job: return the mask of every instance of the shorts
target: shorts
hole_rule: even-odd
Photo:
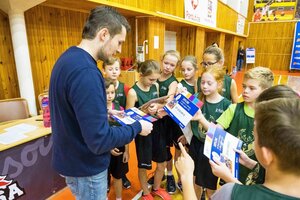
[[[217,183],[218,177],[214,176],[212,172],[211,167],[209,163],[209,159],[203,154],[204,144],[204,143],[194,136],[193,135],[189,149],[189,153],[193,160],[194,160],[195,166],[194,174],[195,178],[195,183],[200,186],[207,189],[216,190],[217,188]]]
[[[163,118],[165,122],[166,138],[167,146],[170,147],[174,144],[175,148],[180,149],[178,145],[178,138],[182,136],[183,134],[182,130],[181,129],[177,123],[170,117],[168,116],[166,116]]]
[[[110,165],[108,171],[109,169],[109,174],[111,174],[115,179],[119,179],[123,177],[129,170],[128,165],[128,161],[127,163],[123,163],[123,153],[122,155],[116,156],[111,155]],[[118,148],[121,151],[119,152],[124,152],[125,150],[125,146]]]
[[[166,141],[166,136],[163,131],[161,131],[163,128],[163,120],[158,120],[154,122],[153,123],[153,129],[151,133],[147,136],[142,136],[138,134],[135,139],[136,149],[137,158],[138,162],[138,168],[151,169],[152,167],[152,160],[155,162],[159,163],[163,162],[167,160]]]

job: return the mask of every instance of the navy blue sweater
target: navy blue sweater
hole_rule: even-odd
[[[77,47],[71,47],[59,57],[55,65],[51,74],[49,95],[52,128],[53,146],[53,154],[52,158],[53,166],[61,175],[78,177],[95,175],[107,169],[110,161],[110,150],[118,146],[122,146],[130,142],[142,130],[139,121],[129,126],[119,127],[109,127],[107,116],[106,95],[103,77],[100,71],[97,67],[96,62],[86,51]]]

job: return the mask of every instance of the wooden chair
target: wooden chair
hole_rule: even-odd
[[[31,117],[29,112],[28,103],[26,99],[22,98],[14,98],[12,99],[8,99],[0,100],[0,122],[4,122],[14,120],[21,119],[25,119]]]

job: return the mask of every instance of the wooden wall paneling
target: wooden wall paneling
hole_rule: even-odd
[[[205,48],[209,46],[214,42],[217,42],[218,43],[217,39],[218,35],[218,34],[217,32],[207,31],[206,32],[205,37],[205,41],[206,45],[205,43]]]
[[[225,35],[225,40],[224,55],[225,59],[224,63],[224,67],[229,71],[227,72],[231,72],[231,59],[230,59],[232,56],[232,52],[233,40],[233,36],[228,34]]]
[[[291,54],[292,50],[293,40],[294,36],[295,22],[271,22],[267,23],[251,23],[250,32],[246,42],[246,47],[254,47],[256,50],[256,59],[255,66],[262,66],[269,67],[273,70],[288,70],[289,68]]]
[[[202,61],[203,53],[206,47],[205,46],[205,30],[201,28],[197,27],[196,31],[195,40],[195,50],[194,55],[196,56],[198,64],[198,77],[202,72],[202,66],[200,64]]]
[[[148,25],[147,30],[148,28],[148,34],[147,39],[148,37],[148,50],[149,52],[148,57],[149,59],[153,59],[159,61],[160,61],[161,56],[164,54],[164,46],[165,28],[165,23],[163,20],[156,18],[148,18]],[[158,36],[159,42],[159,47],[156,49],[154,49],[154,37],[155,37]]]
[[[9,20],[7,15],[1,11],[0,12],[0,66],[0,99],[13,98],[20,97],[18,81],[16,68],[13,49],[11,36],[10,29]]]
[[[52,8],[44,6],[37,6],[25,12],[25,16],[27,31],[30,55],[35,92],[36,96],[48,89],[51,71],[58,57],[70,46],[77,45],[81,38],[82,28],[88,14],[74,11],[70,11],[62,9]]]

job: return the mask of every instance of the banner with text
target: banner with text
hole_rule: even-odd
[[[185,19],[194,22],[207,26],[212,27],[216,27],[217,6],[217,0],[185,0]]]
[[[295,69],[300,70],[300,25],[299,20],[295,25],[295,31],[294,36],[293,47],[291,57],[290,66],[290,70],[294,70]]]

